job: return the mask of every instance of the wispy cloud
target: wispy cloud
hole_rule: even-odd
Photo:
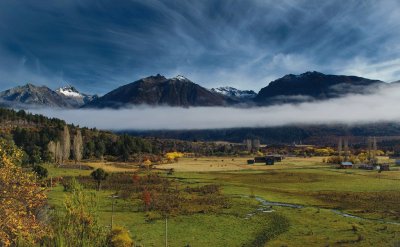
[[[77,110],[57,110],[51,109],[33,110],[33,112],[40,113],[48,116],[60,118],[72,123],[82,126],[94,127],[102,129],[118,130],[125,129],[146,130],[169,129],[201,129],[278,126],[292,124],[333,124],[337,123],[354,124],[388,121],[400,122],[400,112],[397,107],[400,99],[400,85],[390,85],[378,89],[374,94],[364,95],[349,95],[345,97],[326,101],[298,104],[289,104],[266,107],[245,108],[211,107],[178,108],[170,107],[154,107],[138,106],[127,109],[115,110],[108,109],[98,110],[81,109]]]
[[[40,2],[29,0],[23,3],[16,1],[1,1],[0,6],[0,84],[2,90],[12,84],[30,81],[55,87],[64,82],[72,83],[88,92],[104,93],[118,86],[152,74],[160,73],[170,77],[180,73],[209,88],[225,84],[258,90],[272,80],[289,73],[300,73],[306,70],[317,70],[327,73],[346,73],[391,81],[400,79],[398,70],[400,50],[399,41],[400,4],[398,0],[376,1],[348,0],[330,1],[302,0],[264,1],[256,0],[242,1],[234,0],[212,1],[155,0],[143,1],[139,0],[105,1],[92,0],[50,1]],[[20,60],[26,61],[22,67]]]

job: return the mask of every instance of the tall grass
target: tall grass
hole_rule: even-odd
[[[290,225],[289,220],[283,216],[278,214],[274,213],[264,220],[263,223],[265,226],[261,231],[257,233],[255,239],[243,245],[243,247],[264,247],[266,243],[270,240],[287,231]]]

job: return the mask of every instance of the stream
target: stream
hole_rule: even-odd
[[[267,213],[273,212],[275,211],[272,207],[274,206],[291,208],[296,209],[306,208],[305,207],[327,210],[324,208],[313,206],[305,206],[297,204],[284,203],[278,202],[274,202],[268,201],[260,197],[256,196],[255,197],[256,200],[261,203],[261,206],[255,211],[251,213],[247,214],[246,220],[253,216],[258,212]],[[336,214],[347,218],[351,218],[360,220],[371,221],[387,224],[400,225],[400,222],[384,221],[386,220],[378,219],[374,219],[366,218],[346,213],[336,209],[331,209],[331,213],[332,212]],[[247,198],[250,196],[244,195],[240,195]]]

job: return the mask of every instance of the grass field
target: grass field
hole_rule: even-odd
[[[224,194],[230,198],[232,206],[217,214],[198,214],[173,217],[168,220],[168,232],[169,246],[253,246],[257,246],[256,240],[265,241],[267,246],[398,246],[400,242],[400,171],[394,167],[393,171],[382,172],[353,169],[340,170],[321,162],[323,158],[288,158],[274,166],[256,165],[250,166],[246,165],[246,158],[185,158],[176,163],[157,166],[162,169],[174,168],[175,172],[172,178],[191,186],[213,183],[222,185]],[[164,220],[147,221],[144,213],[138,211],[136,205],[128,200],[116,199],[114,223],[128,227],[136,241],[148,246],[164,246],[164,235],[165,224]],[[109,225],[111,218],[111,195],[114,191],[100,191],[98,195],[100,207],[100,220],[105,225]],[[60,168],[49,168],[50,176],[69,176],[88,175],[91,171]],[[49,192],[50,204],[60,207],[65,193],[60,185]],[[99,163],[90,165],[103,168],[111,172],[132,171],[136,168],[110,164]],[[280,206],[263,206],[255,197],[269,201],[296,204],[304,207],[296,208]],[[339,213],[346,213],[357,217],[347,217]]]

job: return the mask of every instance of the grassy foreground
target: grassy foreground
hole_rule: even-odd
[[[216,183],[222,186],[224,194],[231,199],[231,207],[216,214],[199,214],[179,216],[168,219],[168,241],[170,246],[264,246],[263,242],[270,246],[398,246],[400,241],[400,172],[395,168],[388,172],[379,173],[375,171],[353,170],[339,170],[323,163],[317,158],[309,159],[295,158],[286,160],[280,164],[268,167],[259,165],[250,167],[244,165],[245,159],[204,158],[199,160],[185,159],[175,164],[165,166],[176,170],[174,178],[189,185],[201,185],[211,183]],[[148,221],[144,213],[139,211],[133,202],[116,198],[114,219],[114,223],[128,227],[135,240],[145,246],[165,246],[165,221],[161,219]],[[100,191],[98,195],[100,207],[100,220],[105,225],[110,225],[112,199],[109,197],[114,191]],[[50,168],[51,176],[87,175],[91,172],[72,169]],[[50,204],[60,207],[64,196],[63,188],[59,186],[49,192]],[[256,200],[254,196],[270,201],[296,204],[304,206],[303,208],[293,208],[277,206],[266,207]],[[361,218],[344,217],[334,210],[354,215]]]

